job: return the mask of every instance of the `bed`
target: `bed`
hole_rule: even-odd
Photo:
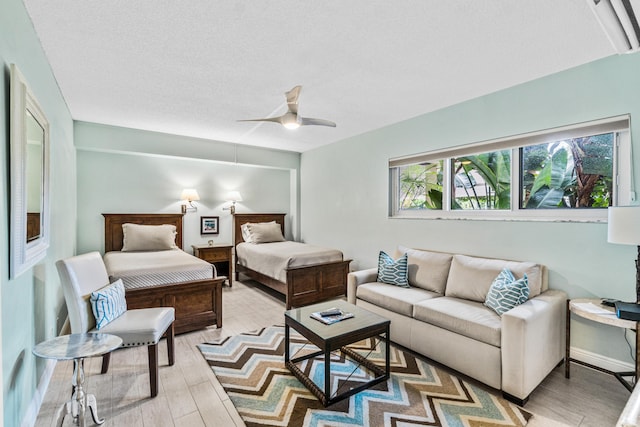
[[[201,329],[211,325],[222,326],[222,285],[226,277],[216,277],[214,266],[182,251],[182,224],[183,214],[102,214],[105,219],[105,262],[111,280],[122,278],[125,283],[127,306],[132,309],[163,306],[171,306],[175,308],[176,316],[174,327],[177,334]],[[175,225],[175,243],[178,249],[154,252],[121,252],[123,245],[123,224],[156,225]],[[193,267],[182,267],[182,260],[193,263]],[[126,265],[133,265],[134,269],[127,269]]]
[[[288,255],[284,255],[285,250],[275,258],[277,250],[271,251],[270,247],[271,243],[252,244],[244,241],[241,225],[249,223],[268,223],[274,221],[280,226],[282,236],[284,236],[284,214],[251,213],[251,214],[234,214],[234,243],[236,251],[235,271],[237,280],[240,273],[284,295],[287,309],[302,306],[345,295],[346,291],[346,283],[350,260],[344,260],[340,251],[314,247],[296,242],[280,242],[284,244],[295,243],[292,250],[303,250]],[[247,249],[258,249],[257,253],[252,254],[254,258],[247,258]],[[312,254],[311,248],[319,249],[318,256]]]

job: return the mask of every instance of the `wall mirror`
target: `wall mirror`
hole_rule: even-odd
[[[10,179],[11,185],[10,214],[10,277],[14,278],[33,266],[45,256],[49,243],[50,230],[49,221],[49,124],[42,110],[24,78],[15,65],[11,63],[10,122]]]

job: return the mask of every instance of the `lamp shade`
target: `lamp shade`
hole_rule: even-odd
[[[190,202],[193,201],[200,200],[199,196],[196,190],[194,189],[184,189],[181,194],[181,200],[186,200]]]
[[[640,206],[621,206],[617,207],[608,207],[608,242],[613,243],[635,245],[640,245]]]
[[[226,201],[233,202],[243,201],[242,197],[238,191],[231,191],[227,194],[226,199]]]

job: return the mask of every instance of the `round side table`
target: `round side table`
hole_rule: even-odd
[[[93,394],[86,394],[83,387],[84,381],[84,359],[90,357],[101,356],[114,350],[122,345],[122,339],[114,335],[98,333],[84,333],[60,336],[40,343],[34,347],[33,352],[37,357],[59,360],[74,360],[74,369],[72,383],[74,390],[71,399],[58,410],[56,426],[61,426],[66,415],[71,413],[75,425],[86,427],[85,415],[87,407],[90,409],[93,420],[98,426],[106,421],[98,418],[96,398]]]

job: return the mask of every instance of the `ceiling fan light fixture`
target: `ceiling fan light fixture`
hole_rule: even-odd
[[[270,117],[259,119],[253,119],[237,120],[241,122],[273,122],[281,124],[284,128],[292,130],[302,126],[314,125],[319,126],[337,127],[335,123],[328,120],[304,117],[298,116],[298,97],[302,87],[298,85],[289,91],[285,92],[285,96],[287,101],[287,111],[284,115],[275,117]]]
[[[291,130],[299,128],[301,126],[296,122],[290,122],[286,123],[283,123],[283,126],[286,128]]]
[[[291,112],[287,112],[281,119],[281,124],[286,128],[291,130],[296,129],[300,127],[300,124],[297,119],[297,115]]]

